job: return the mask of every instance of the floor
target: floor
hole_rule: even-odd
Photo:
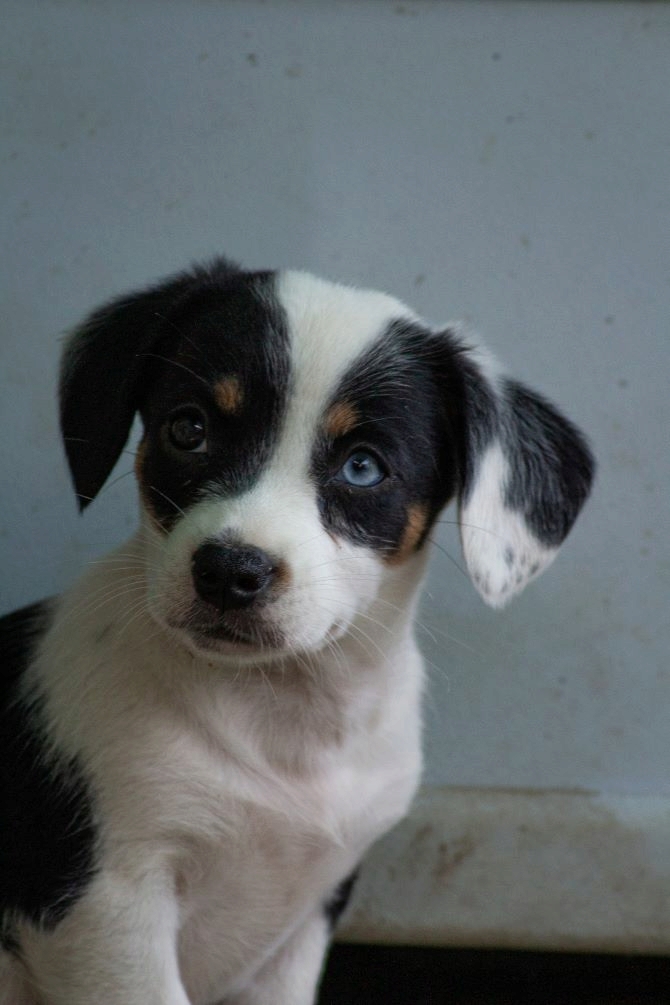
[[[670,1005],[670,958],[511,952],[369,946],[338,944],[333,948],[322,986],[319,1005],[480,1005]]]

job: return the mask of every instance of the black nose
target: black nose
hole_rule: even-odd
[[[261,549],[251,546],[226,546],[207,541],[197,549],[192,558],[192,577],[196,591],[201,598],[223,612],[248,606],[267,590],[275,577],[275,568],[269,556]]]

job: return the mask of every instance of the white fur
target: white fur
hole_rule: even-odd
[[[508,480],[508,466],[499,443],[495,440],[479,460],[475,485],[466,503],[460,507],[459,522],[463,552],[470,577],[483,599],[493,607],[502,607],[550,564],[557,552],[557,548],[548,548],[535,538],[521,514],[505,506],[505,490]]]
[[[66,752],[79,754],[94,780],[105,869],[63,922],[50,934],[21,930],[26,961],[48,990],[48,1005],[92,1005],[101,986],[110,987],[103,1000],[115,1005],[215,1003],[253,978],[302,931],[308,945],[324,925],[320,906],[335,884],[355,866],[370,843],[406,811],[418,780],[421,662],[410,634],[411,602],[421,561],[387,581],[359,639],[352,633],[316,655],[285,659],[280,666],[237,668],[234,673],[220,661],[195,656],[159,630],[130,583],[139,582],[145,562],[141,534],[86,577],[61,603],[58,620],[32,673],[46,683],[52,736]],[[275,998],[274,1002],[312,1002],[313,987],[300,998]],[[297,974],[280,980],[299,983],[303,958],[295,952]],[[175,944],[179,953],[181,981],[175,969]]]

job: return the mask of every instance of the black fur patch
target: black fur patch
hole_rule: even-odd
[[[91,801],[82,773],[75,763],[56,764],[47,755],[40,718],[39,699],[28,702],[20,696],[21,678],[30,660],[33,648],[49,622],[49,603],[42,602],[0,618],[0,945],[14,951],[18,948],[12,922],[18,916],[48,928],[54,926],[83,892],[93,873],[95,832]]]
[[[510,465],[510,476],[506,491],[505,502],[510,508],[522,512],[529,526],[539,541],[549,547],[557,547],[565,538],[589,492],[594,473],[595,462],[586,441],[574,425],[538,394],[513,381],[506,381],[504,397],[509,417],[503,428],[505,454]]]
[[[319,499],[324,525],[335,533],[392,556],[401,545],[414,507],[419,506],[427,512],[425,531],[416,545],[420,547],[437,513],[456,490],[461,479],[457,419],[462,401],[462,379],[457,362],[460,351],[447,335],[437,335],[413,322],[399,320],[391,325],[377,342],[352,364],[327,409],[339,401],[350,403],[358,419],[354,428],[335,440],[322,433],[313,457],[313,473],[319,485]],[[335,477],[348,456],[356,449],[370,450],[380,458],[389,476],[377,486],[361,489],[343,483]]]
[[[207,266],[195,268],[151,288],[116,300],[95,312],[74,334],[64,356],[61,379],[61,425],[74,482],[82,509],[98,493],[123,448],[135,413],[141,413],[146,431],[137,470],[148,506],[167,527],[213,480],[222,491],[237,492],[248,486],[266,460],[278,430],[289,383],[289,349],[284,315],[274,296],[274,273],[246,273],[220,258]],[[176,451],[168,439],[169,418],[177,409],[195,405],[206,418],[208,452]],[[216,398],[216,387],[226,377],[233,377],[240,388],[240,409],[222,410]]]
[[[333,893],[324,906],[324,910],[331,929],[334,929],[340,917],[348,905],[354,886],[360,871],[356,869],[336,887]]]
[[[461,501],[465,503],[475,479],[479,459],[498,433],[500,420],[496,395],[477,367],[467,356],[466,352],[462,352],[458,360],[461,380],[460,413],[454,418],[459,432],[458,437],[462,475],[463,489]]]
[[[581,432],[548,402],[519,383],[504,379],[494,387],[486,378],[467,349],[449,330],[436,334],[412,322],[398,321],[352,365],[328,408],[341,401],[358,420],[356,426],[337,439],[322,434],[313,458],[313,470],[320,487],[320,505],[324,524],[335,533],[390,555],[403,554],[403,541],[411,540],[412,514],[425,513],[425,528],[414,548],[422,545],[439,510],[457,493],[466,504],[477,478],[479,462],[492,442],[498,441],[511,471],[504,498],[505,505],[522,514],[540,542],[553,548],[565,538],[590,490],[595,463]],[[334,477],[349,454],[358,447],[372,450],[385,462],[389,476],[376,487],[357,490]]]
[[[150,378],[139,407],[146,432],[138,474],[146,502],[165,528],[170,526],[182,511],[209,492],[236,494],[248,489],[266,463],[279,434],[288,391],[290,372],[288,336],[283,312],[274,299],[272,274],[241,275],[221,284],[213,284],[191,293],[167,319],[169,330],[151,359]],[[206,420],[207,448],[203,453],[178,450],[168,441],[168,418],[184,406],[196,406]],[[222,408],[216,394],[222,378],[232,377],[239,388],[240,406],[234,410]]]

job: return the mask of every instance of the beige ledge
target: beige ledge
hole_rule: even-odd
[[[670,798],[610,796],[582,791],[542,791],[444,788],[423,790],[409,817],[375,847],[365,863],[356,892],[338,935],[341,939],[390,943],[535,949],[667,953],[670,949]]]

